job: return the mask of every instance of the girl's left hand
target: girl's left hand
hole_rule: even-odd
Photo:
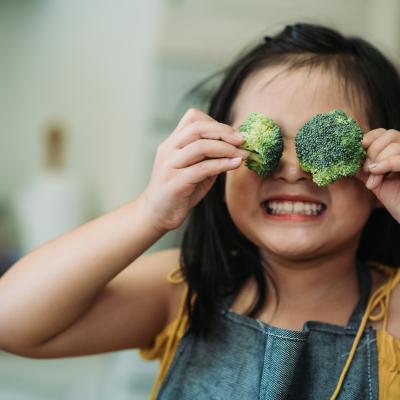
[[[364,135],[362,142],[367,152],[367,157],[363,166],[363,174],[361,170],[357,176],[362,179],[368,189],[372,191],[380,202],[397,221],[400,222],[400,132],[393,129],[388,130],[381,128],[370,131]]]

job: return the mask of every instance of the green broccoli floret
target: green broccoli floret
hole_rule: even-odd
[[[283,140],[278,126],[273,120],[258,112],[251,112],[239,127],[245,141],[240,147],[249,151],[248,157],[245,161],[245,166],[254,171],[260,176],[265,176],[277,167],[283,151]]]
[[[304,125],[298,132],[295,139],[296,150],[300,165],[303,170],[312,174],[313,180],[317,185],[322,186],[332,183],[342,177],[346,177],[355,175],[361,166],[366,156],[366,152],[362,145],[363,132],[357,122],[341,110],[336,109],[326,113],[318,114],[304,124]]]

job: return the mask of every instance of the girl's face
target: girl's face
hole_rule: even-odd
[[[327,112],[336,108],[343,110],[358,121],[364,132],[368,131],[367,119],[362,110],[349,100],[339,82],[328,72],[315,68],[310,71],[305,67],[285,73],[283,65],[262,69],[245,81],[233,105],[233,126],[238,130],[241,123],[251,111],[261,112],[273,119],[280,127],[284,142],[284,151],[278,168],[266,177],[261,178],[242,164],[238,169],[226,173],[225,200],[232,219],[243,234],[258,247],[264,255],[273,255],[292,260],[304,260],[310,257],[324,256],[347,249],[356,250],[363,227],[377,202],[375,196],[355,177],[343,178],[328,186],[320,187],[313,183],[311,175],[300,168],[295,149],[294,140],[297,132],[305,122],[318,113]],[[276,209],[284,208],[297,211],[288,214],[273,215],[268,211],[266,204]],[[306,215],[319,208],[322,203],[324,211],[318,215]]]

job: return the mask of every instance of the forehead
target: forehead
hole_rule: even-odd
[[[255,111],[262,112],[274,120],[280,127],[283,135],[294,137],[304,123],[316,114],[329,111],[336,108],[341,109],[357,120],[364,131],[368,131],[368,125],[366,115],[356,103],[352,101],[341,80],[335,77],[333,73],[320,68],[300,68],[289,70],[284,65],[278,65],[261,69],[245,80],[232,106],[232,126],[237,129],[249,113]]]

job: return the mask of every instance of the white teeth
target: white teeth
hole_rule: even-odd
[[[293,204],[289,202],[284,202],[283,205],[283,210],[286,212],[290,212],[291,214],[292,210],[292,206]]]
[[[302,211],[303,207],[303,205],[301,203],[297,202],[295,202],[294,205],[294,212],[298,212]]]
[[[319,215],[323,207],[322,203],[299,202],[299,201],[294,202],[288,201],[267,201],[268,212],[275,215],[278,214],[292,214],[315,215]]]

